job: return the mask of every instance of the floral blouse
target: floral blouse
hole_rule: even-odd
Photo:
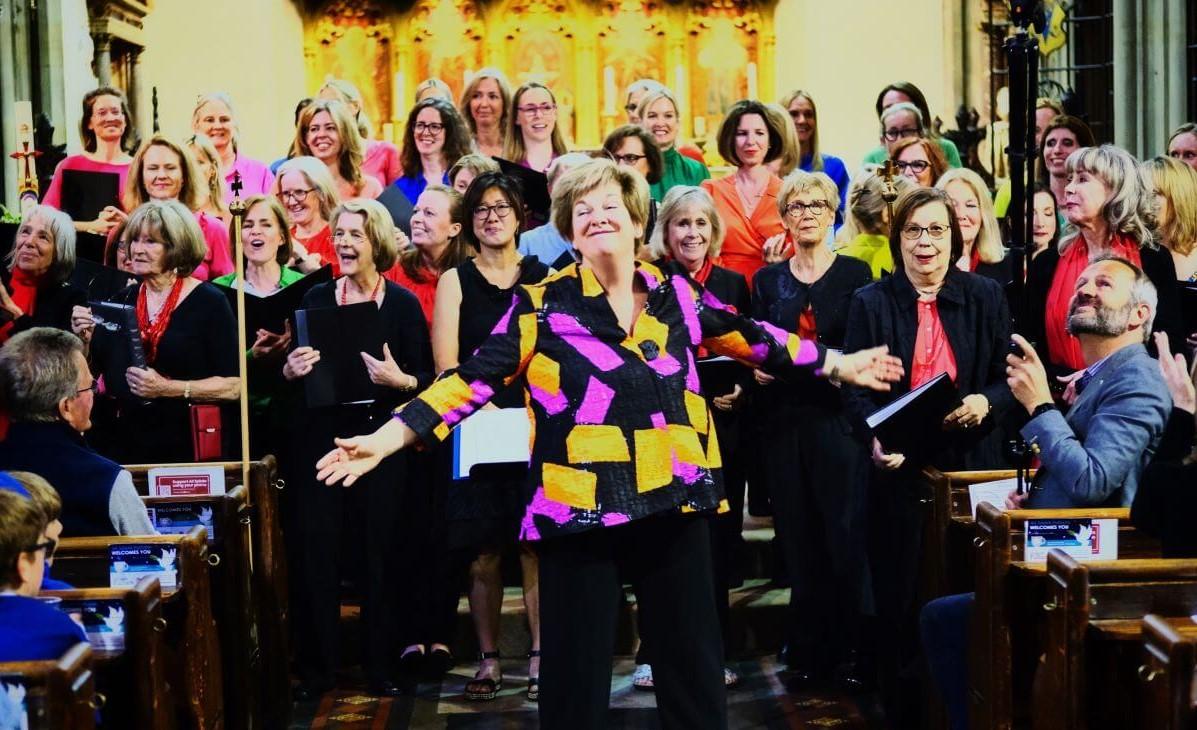
[[[428,443],[443,440],[452,428],[521,375],[526,378],[525,400],[532,424],[530,476],[520,539],[535,540],[620,524],[663,512],[724,509],[720,454],[710,412],[701,393],[694,354],[697,346],[776,373],[795,366],[822,367],[824,348],[779,329],[736,314],[672,264],[663,269],[638,261],[636,274],[649,291],[646,303],[629,336],[620,326],[592,270],[574,264],[538,283],[517,288],[512,307],[495,326],[491,336],[467,362],[450,372],[393,414]]]

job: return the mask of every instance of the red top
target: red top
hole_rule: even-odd
[[[818,334],[815,316],[812,308],[809,304],[799,315],[797,326],[797,333],[801,339],[808,340],[817,340]]]
[[[12,270],[9,285],[9,291],[12,302],[27,315],[34,315],[36,304],[37,291],[45,276],[31,276],[15,265]],[[15,321],[11,320],[0,326],[0,344],[6,342],[11,336]]]
[[[1045,306],[1045,329],[1049,362],[1066,366],[1075,371],[1086,367],[1078,339],[1067,332],[1066,328],[1069,309],[1079,275],[1089,264],[1090,259],[1088,246],[1083,237],[1078,236],[1061,255],[1055,270]],[[1141,267],[1141,259],[1138,244],[1121,234],[1115,234],[1110,241],[1110,253],[1128,260]]]
[[[50,184],[41,203],[61,210],[62,178],[63,171],[68,170],[116,174],[119,179],[117,199],[112,201],[112,205],[119,208],[123,208],[119,198],[125,186],[128,173],[131,162],[115,163],[95,162],[83,155],[72,155],[63,160],[56,168]],[[63,211],[69,214],[72,211]]]
[[[331,265],[333,278],[340,277],[339,259],[333,246],[331,226],[326,224],[318,233],[311,237],[305,238],[298,236],[294,228],[291,229],[292,238],[304,246],[308,253],[316,253],[320,255],[322,265]]]
[[[754,273],[764,265],[763,246],[767,239],[785,230],[777,208],[777,198],[781,185],[781,179],[772,174],[762,197],[750,215],[745,213],[735,186],[734,175],[730,175],[717,181],[706,180],[701,183],[702,188],[710,193],[724,224],[725,236],[720,255],[720,265],[743,274],[750,287]]]
[[[416,281],[409,277],[401,264],[397,263],[382,275],[387,279],[409,290],[417,297],[429,328],[432,326],[434,303],[438,279],[438,275],[430,269],[422,268],[423,281]]]
[[[390,142],[382,140],[368,140],[363,161],[361,167],[362,172],[375,178],[385,187],[392,184],[401,176],[403,172],[400,162],[400,154],[397,146]]]
[[[919,300],[917,304],[918,308],[918,327],[911,370],[911,389],[915,389],[945,371],[954,383],[957,376],[957,366],[954,353],[943,329],[938,310],[937,301],[925,301]]]

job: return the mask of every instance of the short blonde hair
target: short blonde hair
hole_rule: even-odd
[[[1111,235],[1117,233],[1128,236],[1141,247],[1155,247],[1152,233],[1145,220],[1150,216],[1149,199],[1145,195],[1135,159],[1125,150],[1110,144],[1105,144],[1095,147],[1084,147],[1070,154],[1066,162],[1067,175],[1071,177],[1079,171],[1085,171],[1099,178],[1110,189],[1110,196],[1102,208],[1102,214]],[[1075,226],[1069,226],[1059,245],[1059,249],[1062,253],[1081,233]]]
[[[364,98],[360,90],[348,80],[336,78],[328,78],[318,91],[317,95],[327,89],[337,94],[342,102],[355,106],[358,110],[355,116],[355,120],[359,133],[363,139],[368,139],[371,132],[370,121],[364,110]]]
[[[315,100],[304,108],[300,115],[291,152],[292,157],[307,156],[314,156],[306,140],[307,131],[316,115],[322,112],[327,113],[337,128],[341,147],[337,162],[338,171],[342,178],[353,186],[354,190],[360,192],[366,183],[361,168],[364,157],[364,143],[347,105],[343,102],[330,100]]]
[[[418,104],[422,100],[422,94],[427,91],[431,90],[435,92],[435,96],[443,99],[453,104],[452,91],[448,84],[438,78],[433,77],[424,80],[416,87],[414,95],[413,102]]]
[[[777,198],[777,208],[779,216],[784,220],[786,216],[786,209],[794,196],[806,192],[816,192],[822,195],[834,217],[834,212],[838,206],[839,196],[838,185],[824,172],[808,172],[801,170],[795,170],[783,179]]]
[[[201,188],[206,188],[211,203],[222,215],[229,213],[228,208],[224,201],[224,194],[222,182],[225,178],[221,159],[209,137],[200,133],[195,133],[186,141],[187,147],[198,149],[198,154],[202,154],[212,169],[212,174],[208,181],[201,181]],[[193,156],[194,161],[198,164],[199,160]]]
[[[286,173],[295,172],[302,174],[306,181],[316,193],[318,198],[320,215],[328,223],[331,219],[331,215],[339,200],[335,185],[327,166],[318,159],[308,156],[300,156],[288,160],[279,167],[273,183],[273,194],[281,199],[281,180]]]
[[[721,217],[710,194],[701,187],[679,185],[671,188],[664,197],[658,209],[655,226],[649,241],[649,252],[655,260],[671,255],[668,239],[668,230],[671,222],[689,209],[696,208],[711,222],[711,238],[707,258],[717,257],[721,249],[725,233]]]
[[[631,168],[620,166],[610,159],[598,158],[580,165],[568,171],[555,182],[551,210],[551,219],[561,236],[567,240],[573,242],[573,208],[578,199],[603,185],[612,184],[620,189],[622,201],[633,223],[643,227],[647,225],[649,209],[649,187],[643,176]],[[637,251],[643,243],[643,235],[636,240]]]
[[[486,172],[499,172],[500,168],[497,162],[491,157],[477,153],[471,153],[458,159],[449,170],[448,175],[450,186],[454,183],[457,176],[462,170],[469,170],[476,177]]]
[[[799,139],[794,125],[787,109],[778,104],[772,103],[764,103],[764,107],[773,125],[778,129],[782,141],[781,153],[777,159],[779,167],[778,172],[779,176],[783,178],[799,167],[801,159],[801,148]]]
[[[124,207],[129,211],[150,200],[145,184],[144,157],[152,147],[163,147],[172,151],[179,157],[182,183],[177,199],[190,210],[198,209],[202,195],[202,188],[191,151],[157,132],[143,143],[136,152],[130,165],[123,196]]]
[[[1151,198],[1153,193],[1157,192],[1166,198],[1170,213],[1167,223],[1161,227],[1153,214],[1153,220],[1162,243],[1177,254],[1187,257],[1197,245],[1197,172],[1183,162],[1169,156],[1158,156],[1142,163],[1138,168],[1146,197]]]
[[[1007,254],[1002,242],[1002,233],[995,212],[993,202],[986,184],[976,172],[967,168],[952,168],[943,173],[934,186],[947,192],[947,186],[954,181],[966,184],[977,198],[980,207],[981,221],[977,236],[973,244],[981,262],[993,264],[1002,261]]]
[[[228,110],[233,130],[230,141],[235,153],[238,149],[239,131],[237,120],[237,115],[231,97],[227,92],[217,91],[198,95],[193,111],[192,120],[193,131],[198,131],[197,126],[201,117],[200,112],[203,107],[211,102],[218,102],[226,106]]]
[[[676,99],[670,90],[662,85],[649,90],[641,100],[637,109],[637,115],[641,120],[641,124],[644,125],[644,116],[649,108],[658,101],[662,99],[666,99],[673,105],[675,113],[680,116],[680,109]],[[680,133],[680,118],[679,120],[679,135]]]
[[[22,226],[36,217],[42,218],[49,232],[53,249],[53,258],[46,274],[47,283],[56,284],[66,281],[73,273],[76,263],[76,234],[73,222],[69,215],[48,205],[36,204],[22,215]],[[15,266],[16,249],[15,244],[4,259],[10,272]]]
[[[342,202],[335,208],[330,219],[330,224],[335,231],[336,223],[342,214],[362,215],[365,234],[371,245],[372,256],[376,270],[380,273],[387,271],[394,265],[398,256],[398,249],[395,237],[395,229],[392,217],[385,207],[375,200],[364,198],[356,198]]]
[[[179,276],[188,276],[202,263],[207,253],[207,245],[193,213],[176,200],[149,200],[133,210],[128,219],[125,236],[131,242],[147,231],[164,245],[165,250],[163,262],[164,270],[176,270]]]

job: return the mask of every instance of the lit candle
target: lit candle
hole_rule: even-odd
[[[609,66],[605,66],[603,71],[604,77],[604,101],[603,116],[615,116],[615,99],[616,95],[615,78],[615,73],[613,67]]]
[[[756,100],[758,93],[757,65],[753,62],[749,62],[746,67],[747,83],[747,98]]]

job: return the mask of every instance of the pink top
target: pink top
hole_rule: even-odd
[[[360,190],[354,190],[352,186],[339,180],[336,183],[336,188],[339,198],[343,201],[355,198],[360,198],[375,199],[382,193],[384,189],[382,185],[376,178],[371,175],[363,175],[363,184]]]
[[[122,207],[119,197],[124,188],[131,162],[117,163],[96,162],[81,154],[67,157],[57,166],[50,184],[42,200],[42,204],[61,210],[62,180],[62,171],[68,170],[117,174],[119,178],[118,198],[111,203],[117,207]],[[64,211],[69,215],[73,215],[73,211]]]
[[[381,140],[367,140],[364,158],[361,168],[364,174],[372,176],[380,182],[383,187],[393,184],[403,173],[400,161],[399,149],[393,143]]]
[[[230,249],[230,241],[228,231],[222,220],[198,210],[195,215],[207,246],[207,253],[202,262],[191,275],[202,281],[208,281],[233,272],[235,268]]]
[[[240,195],[243,200],[254,195],[270,195],[274,181],[274,176],[265,163],[237,154],[234,164],[230,170],[226,171],[224,188],[226,205],[233,199],[231,188],[234,172],[240,172],[243,186]]]

